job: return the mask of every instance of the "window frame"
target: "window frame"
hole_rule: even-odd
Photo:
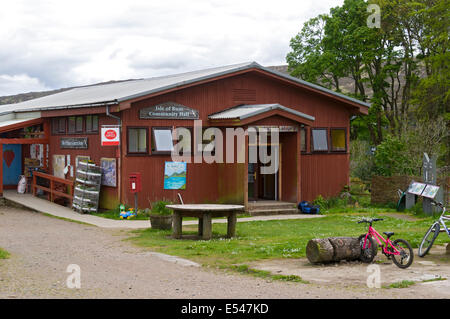
[[[308,151],[308,129],[305,127],[300,127],[299,133],[300,135],[300,153],[307,153]],[[304,133],[304,151],[302,148],[302,140],[301,135],[303,131]]]
[[[173,127],[169,126],[164,126],[158,127],[160,126],[156,127],[151,127],[151,138],[149,147],[152,155],[171,155],[172,151],[158,151],[153,149],[153,147],[154,145],[156,149],[156,144],[154,132],[156,130],[169,130],[171,131],[172,139],[172,145],[174,148],[175,142],[174,144],[173,133]]]
[[[136,156],[144,156],[149,154],[149,131],[147,126],[127,126],[126,130],[127,134],[126,133],[127,139],[127,155]],[[139,152],[130,152],[129,145],[130,147],[130,142],[129,144],[130,138],[130,130],[133,129],[144,129],[146,133],[146,147],[145,151]]]
[[[330,150],[329,131],[329,129],[325,127],[311,127],[310,131],[311,145],[310,143],[311,153],[328,153]],[[319,131],[320,130],[325,130],[325,135],[327,143],[327,149],[325,150],[316,150],[314,146],[314,135],[313,131],[315,131],[315,130]]]
[[[86,134],[97,133],[99,132],[99,116],[95,114],[85,115],[85,132]],[[97,119],[96,129],[95,130],[93,129],[94,117]],[[90,128],[88,128],[88,117],[92,117],[91,118]]]
[[[330,138],[329,136],[330,143],[329,148],[330,152],[337,153],[346,153],[348,149],[347,140],[347,128],[339,127],[332,127],[334,128],[330,128]],[[344,131],[345,147],[345,149],[343,150],[337,150],[333,148],[333,144],[332,133],[334,131]]]

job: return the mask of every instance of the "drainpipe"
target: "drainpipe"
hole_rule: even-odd
[[[118,177],[118,182],[117,186],[118,192],[119,203],[122,203],[121,190],[121,169],[122,149],[122,122],[121,118],[110,113],[109,109],[109,105],[106,105],[106,115],[115,119],[118,120],[119,129],[120,143],[118,147],[119,147],[119,151],[118,164],[117,163],[118,168],[117,179]]]

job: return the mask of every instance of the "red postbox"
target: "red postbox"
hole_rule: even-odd
[[[140,192],[142,188],[141,177],[141,173],[137,172],[135,172],[129,174],[129,188],[131,193],[136,193]]]

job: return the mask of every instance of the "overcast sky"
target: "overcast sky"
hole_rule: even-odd
[[[343,4],[343,0],[168,0],[161,1],[143,0],[74,0],[70,1],[62,0],[47,1],[35,0],[0,0],[0,96],[96,83],[102,81],[149,77],[172,74],[206,68],[250,61],[255,61],[265,66],[285,64],[285,57],[289,50],[289,40],[298,33],[305,21],[322,13],[328,13],[330,8]]]

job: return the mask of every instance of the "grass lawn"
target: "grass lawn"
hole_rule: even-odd
[[[0,259],[5,259],[9,258],[10,254],[5,250],[1,248],[0,249]]]
[[[342,236],[356,237],[367,231],[367,224],[356,224],[363,217],[377,217],[384,218],[384,221],[376,222],[373,226],[381,233],[385,231],[395,231],[393,238],[402,238],[408,240],[413,247],[417,248],[421,241],[423,236],[435,218],[423,218],[413,221],[389,217],[384,214],[371,212],[369,213],[353,212],[351,213],[331,213],[322,218],[295,220],[238,222],[236,227],[237,237],[230,239],[225,238],[226,230],[226,224],[213,224],[213,239],[208,241],[184,239],[179,240],[171,239],[171,231],[162,231],[149,229],[133,231],[134,237],[129,239],[139,246],[147,247],[152,250],[193,260],[205,266],[225,268],[232,268],[253,261],[265,259],[298,258],[306,256],[306,243],[313,238],[318,238]],[[183,226],[183,235],[196,233],[197,226]],[[448,242],[448,237],[442,233],[436,240],[435,244],[442,244]]]

